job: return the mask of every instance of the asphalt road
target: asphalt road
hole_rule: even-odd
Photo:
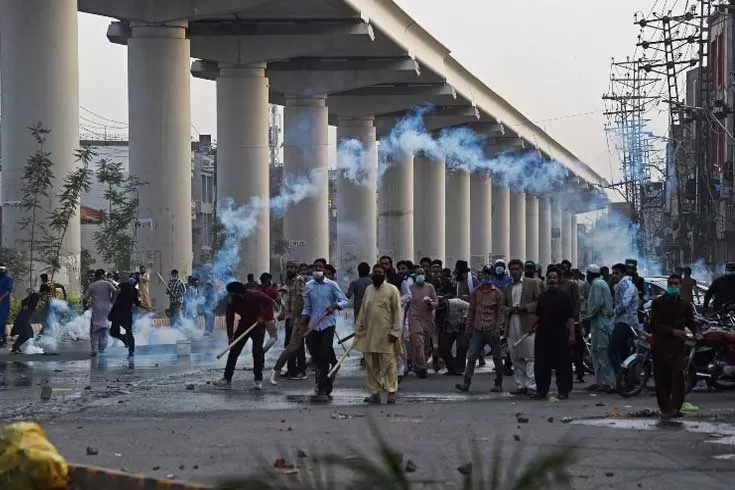
[[[307,470],[312,460],[295,456],[298,449],[309,455],[335,453],[347,457],[369,452],[375,445],[370,422],[417,467],[410,477],[432,488],[452,488],[461,481],[456,468],[469,461],[474,445],[489,459],[499,440],[504,461],[511,466],[513,452],[520,450],[524,459],[540,451],[571,444],[578,448],[578,457],[573,469],[573,488],[658,489],[687,488],[733,488],[735,465],[728,455],[735,454],[735,393],[696,392],[689,399],[701,409],[678,426],[661,426],[652,418],[628,418],[656,405],[651,393],[627,400],[615,395],[593,396],[576,387],[569,401],[541,402],[488,393],[493,381],[486,368],[478,370],[470,394],[456,393],[453,387],[459,378],[432,375],[426,380],[409,377],[401,384],[398,405],[365,407],[363,379],[355,355],[340,372],[331,404],[317,406],[309,401],[314,381],[282,381],[276,388],[267,383],[262,393],[252,390],[252,371],[237,370],[231,391],[217,391],[208,382],[221,377],[223,362],[213,359],[223,339],[195,344],[192,356],[178,358],[174,346],[152,346],[140,351],[131,370],[121,348],[113,349],[103,359],[78,360],[87,344],[65,348],[61,354],[37,360],[0,355],[0,422],[24,419],[39,420],[60,452],[72,462],[108,467],[148,475],[208,483],[229,475],[251,472],[263,464],[271,464],[279,455]],[[41,400],[41,390],[47,384],[53,391],[50,400]],[[266,365],[271,367],[278,351],[268,353]],[[252,364],[248,355],[241,356],[241,367]],[[506,377],[505,389],[512,389],[512,381]],[[518,413],[529,422],[518,423]],[[87,447],[98,451],[89,456]]]

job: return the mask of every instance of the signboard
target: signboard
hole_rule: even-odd
[[[2,201],[1,205],[3,206],[1,207],[18,207],[21,205],[21,201]]]
[[[551,231],[552,239],[556,239],[561,238],[561,231],[559,227],[552,227]]]
[[[305,241],[297,240],[292,240],[288,241],[288,248],[297,248],[304,247],[305,245]]]
[[[151,230],[153,226],[153,220],[150,218],[142,218],[144,219],[140,219],[136,220],[135,225],[136,228],[142,230]]]

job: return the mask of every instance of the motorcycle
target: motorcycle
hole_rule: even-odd
[[[701,320],[703,339],[697,342],[689,333],[687,340],[687,345],[690,350],[687,369],[688,377],[688,389],[693,388],[699,381],[704,380],[711,389],[720,390],[735,387],[735,329],[716,321]]]
[[[653,361],[651,344],[652,336],[645,331],[636,329],[631,327],[634,338],[633,342],[634,346],[634,352],[624,360],[616,377],[616,391],[622,396],[626,398],[634,396],[638,394],[646,387],[653,372]]]

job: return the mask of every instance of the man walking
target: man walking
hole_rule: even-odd
[[[427,354],[432,351],[435,327],[434,323],[433,312],[437,305],[437,295],[433,286],[425,281],[424,270],[419,268],[415,278],[415,283],[410,286],[410,300],[408,304],[408,320],[410,337],[409,341],[410,359],[414,371],[419,378],[427,378],[427,367],[426,362]]]
[[[362,261],[357,268],[359,277],[351,282],[348,288],[347,297],[352,299],[354,316],[355,320],[358,318],[365,293],[367,289],[373,282],[371,275],[370,265]],[[380,270],[383,270],[382,265]],[[385,279],[385,274],[383,276]]]
[[[502,393],[503,367],[500,340],[504,326],[504,293],[492,284],[492,269],[487,265],[483,270],[481,285],[471,294],[464,333],[469,340],[469,350],[463,383],[455,386],[457,390],[465,392],[469,390],[474,372],[477,358],[483,352],[485,345],[489,345],[495,368],[495,382],[491,392]]]
[[[594,365],[595,383],[587,387],[588,391],[612,392],[615,384],[615,375],[609,359],[609,347],[610,339],[614,326],[614,310],[613,301],[609,286],[601,275],[601,268],[595,264],[591,264],[587,271],[587,279],[590,284],[588,295],[586,313],[586,319],[589,323],[591,336],[591,354]]]
[[[135,352],[135,341],[133,333],[133,310],[134,306],[142,307],[141,301],[139,300],[138,291],[135,287],[135,280],[132,276],[128,281],[120,284],[117,296],[109,314],[109,318],[111,322],[110,336],[119,339],[129,351],[128,360],[132,362]],[[125,330],[125,334],[121,334],[121,328]]]
[[[167,294],[169,297],[169,307],[167,311],[171,327],[174,328],[180,323],[183,299],[186,291],[186,287],[181,279],[180,280],[178,270],[175,269],[170,272],[170,279],[167,288]]]
[[[376,264],[372,270],[371,285],[366,288],[362,304],[355,325],[355,335],[354,348],[364,354],[366,363],[366,373],[367,387],[370,393],[365,402],[371,404],[381,404],[381,391],[388,391],[387,404],[395,403],[398,384],[396,355],[401,353],[402,347],[399,338],[402,332],[401,309],[399,292],[395,286],[385,282],[385,272],[382,265]]]
[[[99,268],[95,273],[95,280],[87,289],[83,297],[83,303],[91,300],[92,306],[92,312],[90,330],[91,356],[95,356],[99,353],[103,353],[107,346],[108,328],[108,317],[117,291],[114,285],[105,278],[105,271]]]
[[[559,286],[560,279],[558,270],[553,269],[547,273],[547,289],[537,298],[536,309],[538,323],[535,332],[535,378],[537,390],[534,399],[547,399],[550,386],[552,370],[555,371],[559,399],[567,399],[572,389],[572,373],[570,348],[575,342],[575,309],[574,300],[564,291]]]
[[[303,305],[303,294],[306,282],[306,273],[307,269],[304,265],[298,269],[296,263],[289,261],[287,265],[287,292],[283,310],[285,325],[285,348],[279,357],[272,371],[270,381],[275,386],[284,364],[288,366],[288,378],[295,380],[307,380],[304,335],[307,329],[307,325],[301,321],[301,312]]]
[[[664,419],[682,416],[681,407],[684,401],[686,392],[686,367],[687,359],[685,342],[686,338],[685,328],[689,328],[694,335],[696,340],[701,340],[702,336],[693,318],[693,311],[691,305],[680,297],[681,276],[674,274],[668,277],[666,294],[654,300],[651,309],[651,329],[653,333],[653,353],[655,388],[659,408]]]
[[[465,370],[467,354],[467,341],[464,337],[463,332],[465,328],[467,314],[470,303],[457,297],[439,297],[435,321],[439,339],[439,356],[444,362],[447,370],[445,375],[452,376],[463,376]],[[452,355],[452,349],[456,342],[456,355]]]
[[[532,326],[536,319],[532,312],[541,292],[539,283],[534,280],[527,280],[523,278],[523,263],[517,259],[513,259],[509,264],[512,283],[504,289],[505,305],[508,316],[507,323],[508,327],[507,338],[513,365],[513,373],[517,389],[511,393],[515,395],[525,395],[536,390],[534,370],[534,338],[532,330]]]
[[[248,331],[253,324],[258,324],[248,334],[230,349],[227,360],[223,378],[212,383],[215,387],[229,389],[238,358],[249,338],[252,341],[253,369],[254,373],[254,387],[257,391],[262,389],[262,379],[264,363],[264,355],[263,344],[267,324],[273,322],[273,303],[271,298],[256,289],[248,289],[246,285],[240,282],[234,282],[226,285],[228,296],[226,314],[226,326],[229,344]],[[240,315],[237,330],[233,332],[234,326],[235,314]]]
[[[335,311],[345,308],[349,302],[337,283],[325,277],[326,260],[318,258],[314,263],[313,279],[306,284],[303,295],[302,320],[308,327],[306,334],[306,341],[316,366],[317,395],[314,400],[319,402],[328,401],[333,387],[333,377],[329,377],[330,363],[334,355],[333,348],[333,342],[336,324]]]
[[[728,262],[726,265],[724,275],[716,278],[707,290],[704,299],[703,310],[706,314],[711,300],[714,312],[718,312],[728,306],[735,305],[735,262]]]

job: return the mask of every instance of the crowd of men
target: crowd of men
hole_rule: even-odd
[[[446,368],[444,375],[462,377],[455,389],[469,392],[476,366],[485,364],[486,347],[495,367],[492,392],[503,392],[503,377],[512,376],[515,387],[509,394],[546,400],[554,372],[559,400],[570,397],[575,372],[578,382],[584,382],[586,349],[590,351],[595,381],[586,390],[609,393],[614,391],[616,374],[631,350],[636,331],[645,327],[652,332],[657,396],[662,415],[679,416],[684,397],[685,328],[700,337],[690,304],[700,292],[689,268],[682,268],[668,278],[666,294],[653,300],[647,322],[641,312],[647,289],[637,270],[637,261],[630,259],[609,268],[592,264],[583,272],[566,260],[543,269],[532,261],[499,260],[475,273],[460,259],[451,271],[438,259],[424,257],[417,264],[384,256],[375,264],[360,263],[345,295],[336,280],[337,269],[322,258],[310,264],[287,263],[285,284],[278,290],[269,273],[262,273],[257,283],[252,273],[246,281],[227,284],[226,329],[231,346],[223,378],[214,386],[229,388],[238,358],[247,340],[251,339],[256,389],[262,389],[265,351],[276,341],[276,320],[284,321],[285,346],[269,377],[274,385],[282,375],[294,380],[307,380],[306,348],[316,369],[315,401],[328,401],[340,363],[334,351],[336,312],[352,306],[355,316],[353,349],[362,352],[369,394],[366,403],[381,403],[381,392],[387,392],[387,403],[396,403],[399,382],[411,372],[419,379]],[[135,307],[150,310],[150,276],[143,267],[124,282],[102,270],[95,271],[84,291],[83,302],[91,307],[90,343],[92,356],[105,350],[108,335],[123,341],[133,359],[135,346],[132,328]],[[169,300],[168,315],[174,328],[184,319],[205,315],[205,334],[213,332],[215,287],[211,279],[200,289],[198,278],[190,276],[185,285],[174,269],[165,285]],[[14,350],[33,334],[29,324],[36,306],[58,296],[58,288],[43,277],[40,289],[25,299],[13,330],[18,336]],[[735,263],[727,264],[725,275],[715,280],[704,297],[704,310],[712,300],[715,309],[735,302]],[[7,302],[7,276],[0,266],[0,303]],[[264,347],[265,332],[270,333],[271,343]],[[236,329],[234,323],[237,314],[241,318]],[[336,339],[341,346],[348,339]]]

